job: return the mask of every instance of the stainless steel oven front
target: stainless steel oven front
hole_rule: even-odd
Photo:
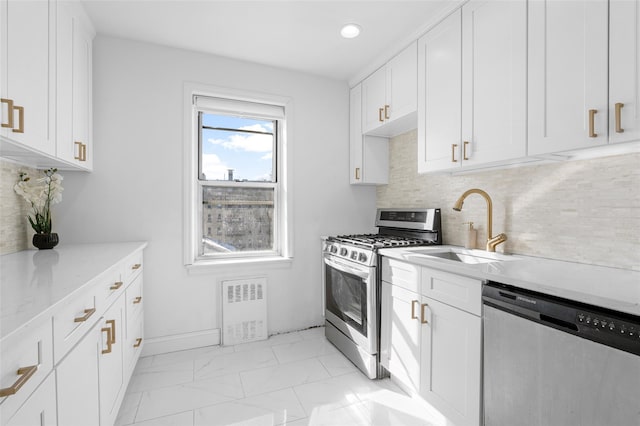
[[[377,327],[377,287],[376,264],[364,265],[335,256],[329,253],[324,253],[326,334],[327,338],[370,378],[378,378],[377,349],[378,344]]]

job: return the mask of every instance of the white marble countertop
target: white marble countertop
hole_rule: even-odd
[[[57,305],[63,302],[67,297],[102,278],[112,267],[133,253],[146,247],[147,243],[143,242],[61,245],[51,250],[28,250],[0,256],[0,339],[5,338],[19,328],[46,315]]]
[[[490,280],[526,289],[640,316],[640,272],[636,271],[569,262],[518,255],[498,257],[508,260],[495,262],[470,264],[426,256],[417,252],[427,253],[451,249],[462,249],[454,246],[431,246],[416,248],[392,248],[379,250],[381,255],[419,265],[485,280]],[[482,250],[474,250],[473,254],[487,257],[488,253]]]

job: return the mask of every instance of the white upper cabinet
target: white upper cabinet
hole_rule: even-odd
[[[609,39],[609,142],[624,142],[636,140],[640,140],[640,4],[640,0],[611,0],[609,11],[610,16]]]
[[[462,7],[462,137],[458,159],[461,166],[468,166],[512,159],[526,156],[527,117],[526,104],[526,89],[527,45],[526,34],[527,12],[525,0],[516,0],[505,2],[481,0],[472,0]]]
[[[461,51],[462,47],[461,34],[461,11],[457,10],[425,35],[418,42],[418,172],[422,173],[458,167],[460,159],[459,150],[461,135]]]
[[[57,9],[57,69],[57,86],[58,90],[57,99],[58,112],[57,117],[57,133],[56,154],[58,158],[76,164],[81,168],[91,170],[93,156],[91,123],[92,125],[92,42],[94,35],[94,30],[81,5],[76,2],[59,2]]]
[[[55,68],[56,61],[55,26],[55,1],[39,0],[32,1],[14,0],[1,0],[0,5],[0,20],[1,26],[0,47],[2,55],[1,75],[2,77],[0,95],[2,99],[2,127],[0,135],[29,149],[52,155],[55,154]]]
[[[418,169],[419,173],[457,169],[487,164],[526,156],[526,2],[522,0],[503,2],[472,0],[442,22],[419,40],[418,121]]]
[[[388,149],[388,139],[383,137],[369,136],[363,134],[362,129],[362,85],[359,84],[350,90],[350,184],[384,184],[388,183],[389,156]]]
[[[393,136],[416,127],[416,119],[417,97],[416,93],[417,83],[417,64],[416,43],[414,42],[392,59],[385,65],[362,82],[362,129],[364,134],[379,136]]]
[[[529,76],[528,155],[536,155],[604,145],[608,142],[608,2],[604,0],[580,1],[556,1],[530,0],[529,5]]]

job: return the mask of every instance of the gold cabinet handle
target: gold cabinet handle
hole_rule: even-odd
[[[38,365],[34,365],[32,366],[24,367],[17,369],[17,375],[21,376],[9,387],[0,389],[0,397],[3,397],[16,394],[20,389],[36,372],[38,368]]]
[[[24,107],[20,106],[15,106],[12,108],[17,111],[19,115],[18,122],[18,129],[12,129],[12,132],[19,133],[24,133]]]
[[[360,180],[360,168],[355,168],[355,178],[356,180]]]
[[[96,309],[94,308],[84,309],[84,314],[82,317],[78,317],[74,319],[74,322],[84,322],[88,320],[96,311]]]
[[[384,113],[385,119],[389,119],[390,118],[389,115],[388,111],[390,107],[389,105],[385,105],[384,109]]]
[[[104,349],[100,352],[103,354],[107,354],[112,352],[112,329],[109,327],[104,327],[106,328],[101,328],[101,331],[107,333],[107,349]]]
[[[417,320],[418,318],[415,313],[415,306],[416,302],[418,304],[420,303],[416,300],[412,300],[411,303],[411,319],[415,319]]]
[[[122,287],[123,283],[124,282],[119,281],[117,282],[115,282],[111,287],[110,285],[110,290],[117,290]]]
[[[82,142],[76,141],[74,141],[74,146],[77,146],[78,148],[78,156],[74,155],[74,159],[81,161],[82,161]]]
[[[429,306],[426,303],[421,305],[421,316],[420,320],[421,324],[428,324],[428,322],[425,318],[425,307]]]
[[[380,122],[384,122],[383,113],[384,109],[383,108],[379,108],[379,120]]]
[[[457,148],[458,145],[456,144],[452,144],[452,151],[451,162],[457,162],[457,160],[455,158],[455,152]]]
[[[137,304],[141,303],[142,298],[143,297],[139,296],[137,297],[133,300],[133,304]]]
[[[134,264],[131,269],[134,270],[135,270],[139,269],[142,265],[138,263],[136,264]]]
[[[624,106],[624,104],[622,103],[615,103],[615,132],[617,133],[621,133],[625,132],[621,125],[621,110]]]
[[[142,338],[138,338],[137,337],[136,342],[133,346],[135,348],[139,347],[141,344],[143,339]]]
[[[106,324],[110,324],[112,332],[110,337],[111,339],[111,343],[115,344],[116,342],[116,335],[115,320],[106,320]]]
[[[13,100],[10,99],[0,98],[0,102],[6,104],[7,104],[8,110],[8,116],[7,123],[2,123],[2,128],[13,128],[14,124],[13,112],[14,108],[14,104]]]
[[[86,161],[87,151],[87,146],[86,144],[82,144],[82,157],[81,161]]]
[[[594,109],[591,109],[587,112],[589,112],[589,136],[590,138],[594,138],[598,136],[595,132],[595,115],[598,111]]]
[[[463,144],[463,160],[469,160],[469,158],[467,156],[467,148],[470,143],[468,141],[464,141]]]

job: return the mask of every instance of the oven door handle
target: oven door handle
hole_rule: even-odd
[[[342,272],[348,273],[357,276],[366,280],[369,278],[369,272],[364,272],[340,262],[335,261],[325,257],[325,263],[330,266]]]

